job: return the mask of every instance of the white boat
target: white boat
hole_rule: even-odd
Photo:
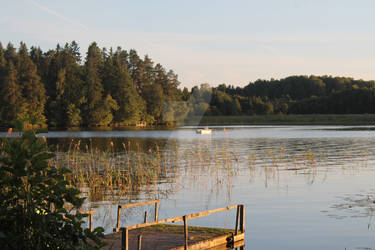
[[[212,132],[212,130],[208,128],[204,128],[206,129],[197,129],[196,132],[198,134],[203,134],[201,135],[206,134],[211,134]]]

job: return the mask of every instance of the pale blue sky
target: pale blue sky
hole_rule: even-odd
[[[10,41],[17,47],[20,41],[26,42],[28,46],[38,45],[45,51],[60,44],[74,40],[78,42],[84,55],[90,42],[95,41],[102,47],[115,47],[119,45],[125,49],[135,48],[141,56],[148,54],[153,60],[176,72],[183,85],[188,87],[205,82],[215,85],[224,83],[244,86],[247,82],[259,79],[279,78],[297,74],[338,75],[366,79],[375,79],[375,1],[371,0],[236,0],[231,1],[211,0],[159,0],[115,1],[71,0],[20,0],[10,1],[0,0],[1,11],[0,20],[0,40],[4,45]]]

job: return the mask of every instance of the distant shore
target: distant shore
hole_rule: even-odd
[[[202,126],[229,125],[375,125],[375,114],[309,114],[307,115],[300,114],[296,115],[264,115],[242,116],[214,116],[192,117],[184,121],[184,125],[198,125]]]

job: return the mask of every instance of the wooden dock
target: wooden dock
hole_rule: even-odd
[[[202,249],[231,249],[235,248],[244,249],[245,225],[245,209],[244,205],[234,205],[226,207],[204,211],[187,215],[159,220],[158,216],[159,200],[118,205],[116,227],[113,229],[114,233],[105,236],[104,241],[108,245],[103,249],[122,249],[120,250],[141,249],[145,250],[152,249],[188,250]],[[188,221],[194,219],[233,209],[237,210],[234,229],[230,229],[190,226],[188,225]],[[139,206],[152,205],[153,203],[155,207],[154,221],[147,223],[147,212],[145,212],[144,223],[122,227],[120,223],[121,214],[125,212],[127,208],[135,207]],[[175,225],[170,223],[183,222],[183,225]],[[92,215],[90,212],[90,225],[92,225]]]

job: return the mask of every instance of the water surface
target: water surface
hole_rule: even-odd
[[[142,187],[140,192],[130,198],[133,202],[157,198],[161,199],[159,219],[235,204],[244,204],[246,208],[246,246],[252,249],[368,249],[375,248],[373,213],[375,209],[375,189],[374,185],[375,169],[375,133],[373,126],[233,126],[221,127],[213,127],[213,135],[199,135],[195,133],[195,127],[184,127],[173,130],[101,131],[53,131],[39,136],[46,136],[50,144],[62,151],[67,150],[72,142],[80,141],[81,145],[90,145],[106,150],[113,143],[112,149],[121,155],[124,144],[129,145],[133,150],[146,152],[156,145],[174,157],[172,177],[165,181]],[[117,207],[108,200],[86,204],[97,209],[94,224],[98,226],[104,226],[109,233],[114,228]],[[234,212],[225,212],[191,221],[193,225],[225,227],[234,227]],[[141,223],[143,210],[128,211],[121,224]]]

